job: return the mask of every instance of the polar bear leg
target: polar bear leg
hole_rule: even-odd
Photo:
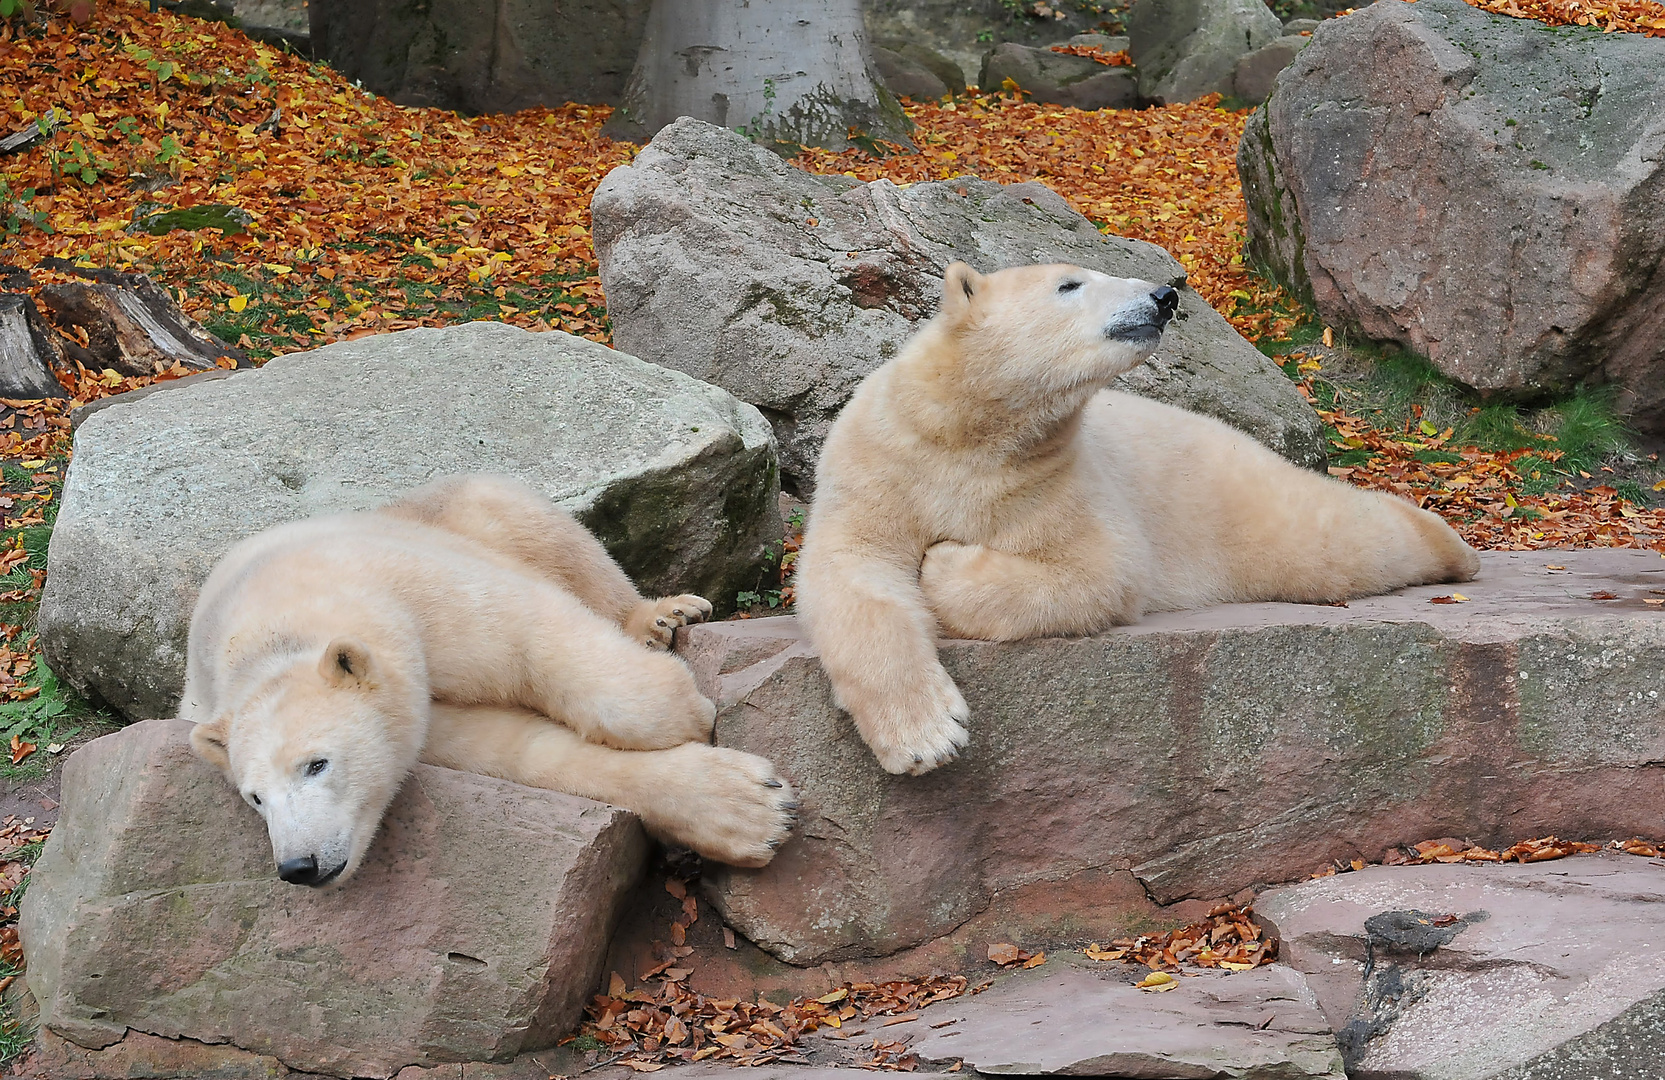
[[[983,546],[942,541],[926,550],[920,573],[921,589],[945,631],[954,636],[996,641],[1018,640],[1040,636],[1088,634],[1139,618],[1141,597],[1120,561],[1103,557],[1110,545],[1092,537],[1085,537],[1049,560],[1018,556]]]
[[[799,610],[830,680],[838,704],[850,713],[864,740],[887,772],[921,774],[954,759],[970,739],[964,725],[969,718],[969,707],[936,656],[937,626],[918,584],[916,567],[858,547],[842,549],[823,541],[811,547],[799,563]]]
[[[654,837],[691,848],[702,856],[737,866],[764,866],[791,831],[799,809],[792,789],[765,758],[735,750],[691,743],[661,750],[625,751],[594,744],[541,715],[525,710],[435,702],[423,760],[431,764],[472,772],[606,802],[636,812]]]
[[[657,649],[669,648],[675,627],[704,620],[711,613],[711,604],[698,596],[684,595],[655,600],[644,598],[596,538],[567,513],[521,481],[505,476],[483,474],[446,477],[418,488],[381,510],[385,513],[445,529],[524,566],[577,596],[587,607],[625,629],[638,643]]]

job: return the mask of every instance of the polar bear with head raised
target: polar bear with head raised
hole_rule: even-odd
[[[1396,497],[1370,492],[1300,469],[1225,423],[1105,387],[1152,354],[1179,301],[1175,289],[1066,265],[1028,266],[985,275],[956,262],[947,270],[939,313],[863,382],[833,427],[818,465],[816,495],[797,565],[797,605],[837,696],[885,770],[921,774],[953,758],[968,743],[968,706],[935,654],[936,635],[1002,640],[1085,634],[1136,621],[1144,613],[1250,601],[1336,602],[1422,583],[1469,580],[1478,572],[1478,557],[1442,519]]]

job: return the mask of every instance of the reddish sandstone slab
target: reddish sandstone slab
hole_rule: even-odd
[[[1665,709],[1657,674],[1665,667],[1665,611],[1644,602],[1665,585],[1665,561],[1654,551],[1486,552],[1480,579],[1460,587],[1466,603],[1430,604],[1451,586],[1412,589],[1339,608],[1262,603],[1163,615],[1095,637],[1014,643],[944,642],[941,655],[972,707],[972,743],[959,761],[919,778],[883,774],[832,697],[814,653],[789,617],[694,627],[683,648],[708,694],[720,702],[718,742],[769,756],[802,794],[803,828],[764,871],[707,870],[707,893],[732,926],[772,953],[797,965],[884,955],[943,936],[978,913],[1046,884],[1114,879],[1104,871],[1131,870],[1159,902],[1227,895],[1250,884],[1298,879],[1336,858],[1378,859],[1386,846],[1450,834],[1497,846],[1542,833],[1603,837],[1657,832],[1665,799]]]

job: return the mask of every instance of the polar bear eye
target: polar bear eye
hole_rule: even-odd
[[[1078,280],[1067,280],[1059,285],[1057,291],[1061,294],[1072,292],[1078,289],[1082,286],[1082,282]]]
[[[258,807],[262,805],[260,797],[257,794],[249,793],[245,796],[253,806]]]
[[[308,777],[314,777],[320,775],[328,768],[329,764],[328,759],[315,759],[306,765],[305,774]]]

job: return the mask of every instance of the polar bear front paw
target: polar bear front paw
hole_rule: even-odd
[[[676,749],[689,759],[679,771],[674,801],[679,815],[648,822],[650,828],[665,839],[690,848],[703,857],[739,867],[759,868],[769,863],[798,821],[799,804],[792,788],[765,758],[733,749],[693,744]]]
[[[854,714],[864,739],[884,769],[893,774],[921,775],[956,759],[963,748],[969,744],[970,736],[964,724],[969,721],[969,707],[948,674],[939,668],[918,689],[884,702],[865,716],[858,712]]]
[[[625,632],[635,640],[653,650],[664,651],[671,647],[676,628],[703,621],[712,613],[713,605],[707,600],[692,593],[675,596],[641,601],[625,622]]]

